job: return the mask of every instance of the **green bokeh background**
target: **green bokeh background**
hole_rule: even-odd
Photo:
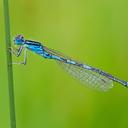
[[[128,1],[124,0],[52,0],[9,0],[10,8],[10,14],[11,30],[12,44],[13,42],[13,38],[18,34],[23,34],[25,38],[43,42],[47,46],[58,50],[77,59],[92,65],[93,66],[98,67],[106,71],[123,79],[128,79],[128,68],[127,70],[128,61]],[[53,61],[42,58],[31,52],[29,52],[28,58],[28,62],[26,66],[20,65],[14,65],[14,82],[16,110],[17,128],[128,128],[128,89],[117,83],[114,83],[115,87],[110,91],[105,93],[92,90],[85,86],[81,86],[79,82],[73,79],[68,75]],[[3,5],[2,0],[0,0],[0,75],[0,128],[9,128],[9,102],[7,80],[6,62],[4,21],[3,12]],[[13,57],[14,62],[21,61],[23,57],[19,58]]]

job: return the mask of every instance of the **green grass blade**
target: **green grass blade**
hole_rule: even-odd
[[[9,13],[9,9],[8,0],[3,0],[4,11],[4,15],[5,29],[5,37],[6,45],[7,61],[7,72],[8,82],[9,94],[10,110],[10,124],[11,126],[9,127],[13,128],[16,128],[16,123],[15,110],[14,95],[14,91],[13,84],[14,86],[13,81],[13,75],[12,60],[12,56],[8,49],[10,46],[11,48],[10,37],[10,24]]]

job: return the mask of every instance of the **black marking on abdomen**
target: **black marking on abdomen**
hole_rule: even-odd
[[[29,40],[25,40],[25,44],[30,45],[41,46],[41,43],[39,42]]]

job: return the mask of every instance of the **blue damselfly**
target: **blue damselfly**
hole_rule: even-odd
[[[97,68],[90,66],[86,64],[81,63],[75,60],[65,56],[61,53],[52,49],[49,48],[45,46],[39,42],[30,40],[25,40],[23,36],[21,35],[17,35],[14,40],[14,44],[18,45],[19,47],[19,48],[14,50],[13,48],[10,48],[11,53],[15,54],[18,58],[20,56],[23,49],[24,49],[24,61],[16,64],[23,64],[25,65],[27,61],[27,50],[29,50],[36,53],[37,54],[43,57],[48,59],[52,59],[56,61],[58,63],[70,74],[74,77],[78,79],[83,83],[93,88],[95,88],[99,90],[106,91],[112,88],[113,86],[113,81],[117,82],[125,86],[126,87],[128,86],[128,82],[123,80],[119,79],[116,77]]]

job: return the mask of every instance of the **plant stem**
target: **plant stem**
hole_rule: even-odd
[[[3,0],[4,12],[5,32],[6,49],[7,59],[7,72],[8,82],[9,94],[9,98],[10,114],[10,126],[11,124],[10,128],[16,128],[16,123],[15,110],[14,95],[13,80],[13,75],[12,60],[12,56],[10,52],[9,51],[10,46],[11,48],[10,37],[10,24],[9,13],[9,9],[8,0]]]

